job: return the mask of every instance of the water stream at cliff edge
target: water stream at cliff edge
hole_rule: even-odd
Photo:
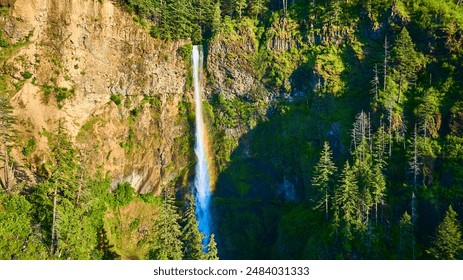
[[[201,89],[201,85],[203,62],[202,46],[198,46],[194,45],[192,52],[192,66],[194,86],[196,122],[195,145],[195,153],[197,158],[196,173],[194,184],[196,199],[196,214],[199,224],[199,230],[207,237],[211,234],[210,229],[210,218],[209,207],[211,195],[209,171],[208,167],[204,140],[205,132],[202,111]],[[207,243],[208,238],[206,238],[203,243]]]

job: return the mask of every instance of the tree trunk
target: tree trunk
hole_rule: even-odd
[[[8,152],[6,146],[4,146],[4,155],[5,153],[3,172],[2,176],[0,178],[0,183],[1,187],[5,190],[6,193],[10,194],[13,189],[14,184],[15,186],[14,170],[12,166],[10,166]]]

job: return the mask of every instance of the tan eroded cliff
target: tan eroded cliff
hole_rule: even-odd
[[[1,17],[1,25],[4,37],[11,43],[20,42],[28,38],[28,42],[14,53],[3,65],[17,89],[11,99],[18,121],[18,128],[21,144],[25,146],[27,139],[37,139],[37,147],[27,156],[21,155],[19,146],[15,154],[18,162],[28,163],[32,172],[40,173],[41,166],[50,159],[45,131],[56,132],[58,121],[62,122],[78,148],[82,151],[83,162],[93,171],[100,165],[104,165],[104,171],[109,171],[113,184],[122,181],[130,181],[135,189],[143,193],[161,191],[161,187],[171,185],[186,175],[191,157],[191,140],[188,121],[185,116],[190,104],[191,93],[185,90],[186,78],[186,68],[178,49],[186,42],[163,42],[154,39],[121,8],[110,0],[1,0],[0,5],[9,6],[8,14]],[[32,74],[29,79],[24,73]]]

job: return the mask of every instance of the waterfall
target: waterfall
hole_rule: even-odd
[[[205,131],[202,112],[201,87],[202,71],[203,61],[202,46],[198,46],[194,45],[192,52],[192,66],[194,86],[196,122],[195,144],[195,148],[194,148],[197,159],[195,180],[194,181],[194,185],[196,197],[196,214],[199,224],[199,229],[207,238],[210,234],[210,226],[209,207],[211,194],[210,187],[210,180],[206,154],[205,145]],[[208,238],[203,241],[206,243]]]

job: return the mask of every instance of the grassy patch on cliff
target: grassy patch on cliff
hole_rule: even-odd
[[[26,38],[13,44],[9,43],[3,36],[3,32],[0,28],[0,63],[1,67],[0,76],[0,94],[4,94],[10,96],[16,92],[20,87],[21,81],[17,84],[14,84],[13,81],[12,76],[14,72],[14,68],[12,64],[8,62],[9,58],[17,51],[21,48],[27,45],[29,42],[28,38]],[[24,76],[23,74],[24,79],[27,79],[28,75]]]
[[[78,142],[79,141],[83,142],[87,141],[92,138],[92,133],[94,133],[95,127],[98,123],[102,121],[102,118],[100,117],[92,117],[81,127],[78,134],[76,138]]]
[[[160,203],[155,198],[148,202],[138,198],[128,204],[121,207],[117,207],[107,212],[104,219],[104,227],[107,233],[108,240],[114,247],[114,251],[121,256],[121,259],[145,259],[145,257],[148,253],[150,236],[156,233],[152,233],[152,226],[156,219],[156,214],[160,208]]]

